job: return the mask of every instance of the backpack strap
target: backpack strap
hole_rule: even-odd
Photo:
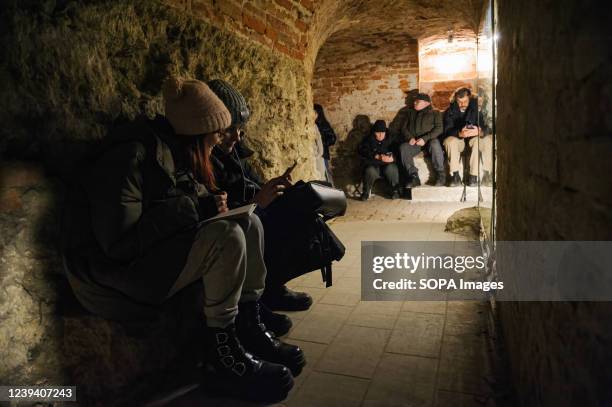
[[[319,230],[321,239],[323,253],[325,258],[329,259],[329,263],[323,266],[321,270],[323,280],[326,284],[326,288],[332,286],[332,267],[331,246],[331,240],[329,234],[327,233],[327,229],[324,218],[318,217],[317,220],[319,226]]]

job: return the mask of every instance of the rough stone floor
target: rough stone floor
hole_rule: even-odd
[[[474,203],[414,202],[376,197],[365,203],[351,200],[347,215],[332,222],[332,228],[347,246],[346,256],[334,268],[334,285],[325,289],[319,272],[310,273],[291,282],[292,289],[310,292],[315,302],[309,311],[289,313],[295,325],[284,340],[303,347],[308,365],[299,377],[289,397],[278,405],[323,407],[328,406],[472,406],[495,405],[492,395],[493,378],[489,345],[485,329],[487,315],[485,303],[472,302],[360,302],[360,241],[365,240],[463,240],[467,238],[444,231],[446,219],[455,211]],[[228,406],[255,405],[234,400],[213,399],[200,395],[201,405]],[[187,403],[177,403],[172,405],[194,405],[194,394],[184,399]]]

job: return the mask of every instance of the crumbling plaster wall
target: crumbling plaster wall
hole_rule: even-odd
[[[497,101],[497,240],[610,240],[612,236],[612,187],[609,176],[612,172],[612,84],[610,26],[605,19],[605,2],[566,0],[552,3],[523,0],[499,1],[498,10],[499,37]],[[610,403],[612,328],[612,308],[609,303],[500,303],[499,309],[515,384],[521,405],[606,405]],[[499,270],[503,279],[504,273],[520,273],[520,270]]]

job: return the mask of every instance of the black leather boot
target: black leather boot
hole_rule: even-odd
[[[468,184],[466,184],[470,187],[474,187],[478,186],[478,177],[474,175],[469,175]]]
[[[446,176],[445,172],[438,172],[437,175],[437,180],[436,178],[435,186],[444,186],[446,183]]]
[[[226,328],[206,328],[206,338],[207,346],[205,352],[205,359],[207,363],[204,370],[203,387],[224,395],[229,395],[256,401],[277,402],[286,398],[294,383],[292,375],[288,368],[282,365],[261,360],[246,352],[238,340],[235,327],[232,325]]]
[[[484,186],[491,186],[492,184],[492,178],[490,172],[486,171],[484,171],[481,183]]]
[[[312,304],[312,298],[306,293],[293,291],[286,287],[286,284],[279,287],[266,287],[263,295],[260,301],[272,310],[295,311],[308,310]]]
[[[292,321],[287,315],[276,313],[271,310],[264,304],[260,301],[260,318],[262,323],[277,336],[282,336],[286,334],[291,329],[292,325]]]
[[[394,187],[393,189],[392,187],[392,192],[390,196],[390,199],[399,199],[401,195],[398,187]]]
[[[419,186],[421,186],[421,182],[417,172],[416,174],[411,174],[406,184],[406,188],[415,188]]]
[[[266,330],[266,326],[260,321],[259,304],[256,300],[239,304],[239,311],[236,321],[238,338],[247,351],[251,352],[256,356],[270,362],[282,364],[291,370],[293,376],[298,376],[301,372],[306,363],[303,352],[299,347],[282,342],[271,332]]]
[[[460,186],[461,184],[461,179],[458,172],[453,172],[449,186],[452,187]]]

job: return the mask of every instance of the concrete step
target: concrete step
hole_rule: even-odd
[[[425,185],[412,189],[412,202],[459,202],[463,194],[464,188],[463,186],[456,187],[434,186]],[[466,195],[466,202],[472,202],[477,203],[479,198],[478,193],[478,187],[465,187]],[[492,202],[492,190],[490,187],[481,189],[482,202]]]

